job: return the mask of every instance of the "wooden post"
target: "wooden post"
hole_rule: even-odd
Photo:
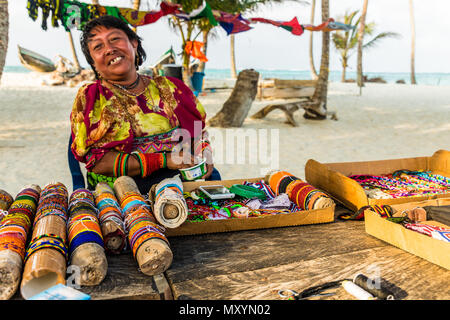
[[[214,117],[209,120],[208,125],[215,127],[241,127],[247,115],[256,96],[259,76],[259,73],[252,69],[248,69],[240,72],[236,81],[235,86],[230,96],[221,109]]]

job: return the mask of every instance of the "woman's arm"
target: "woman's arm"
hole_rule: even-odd
[[[184,156],[183,151],[178,154],[174,153],[168,153],[164,154],[165,158],[165,162],[160,158],[164,155],[160,153],[140,154],[141,158],[144,157],[144,162],[141,166],[142,159],[141,162],[137,154],[123,154],[122,158],[120,158],[121,153],[114,151],[109,151],[98,161],[96,163],[92,171],[97,174],[108,176],[116,176],[125,175],[124,173],[129,176],[142,176],[143,171],[147,173],[143,176],[147,176],[158,169],[162,168],[166,168],[175,170],[184,168],[188,168],[194,165],[194,159],[192,155]],[[126,167],[121,169],[121,163]],[[145,170],[142,170],[142,165],[145,165]]]

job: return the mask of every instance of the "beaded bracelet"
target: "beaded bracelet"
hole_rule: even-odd
[[[42,238],[31,243],[26,251],[26,253],[24,259],[25,264],[27,260],[32,254],[41,249],[47,248],[54,249],[61,253],[67,261],[67,259],[68,253],[67,248],[64,243],[60,237],[55,237],[49,234],[47,234],[47,238],[51,238],[52,239],[43,240]]]

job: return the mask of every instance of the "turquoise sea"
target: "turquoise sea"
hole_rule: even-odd
[[[254,69],[259,72],[263,78],[294,79],[298,79],[307,80],[311,79],[310,71],[308,70],[303,71],[287,70],[274,70]],[[450,73],[416,73],[416,80],[417,84],[430,85],[450,85]],[[370,79],[380,77],[388,83],[395,83],[399,80],[404,80],[406,84],[410,84],[410,73],[404,72],[406,73],[396,72],[390,73],[382,72],[378,73],[374,72],[365,72],[364,74]],[[205,72],[205,78],[216,79],[223,79],[230,78],[230,69],[209,69],[207,68]],[[341,82],[341,71],[330,71],[329,76],[329,80],[333,82]],[[346,79],[356,79],[356,72],[347,72]]]
[[[301,79],[306,80],[311,79],[309,70],[302,71],[298,70],[278,70],[256,69],[264,78],[295,79]],[[450,73],[416,73],[416,80],[417,84],[430,85],[450,85]],[[365,72],[364,74],[370,78],[380,77],[389,83],[394,83],[399,80],[403,80],[407,83],[410,84],[410,74],[406,72],[394,72],[390,73],[384,72],[376,73],[378,72]],[[205,72],[205,79],[229,79],[231,74],[229,69],[212,69],[207,68]],[[5,66],[4,72],[9,72],[24,73],[31,72],[22,66]],[[330,71],[329,80],[333,82],[339,82],[341,79],[341,71]],[[347,79],[356,79],[356,72],[347,72]]]

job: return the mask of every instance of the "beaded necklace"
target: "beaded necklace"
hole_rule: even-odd
[[[121,90],[127,94],[131,96],[136,97],[141,95],[147,90],[147,86],[145,83],[145,78],[142,78],[142,80],[144,84],[144,89],[140,92],[136,94],[128,90],[135,88],[139,83],[139,79],[140,81],[141,77],[139,73],[138,76],[135,82],[134,83],[128,86],[124,86],[117,84],[105,79],[108,83]]]

